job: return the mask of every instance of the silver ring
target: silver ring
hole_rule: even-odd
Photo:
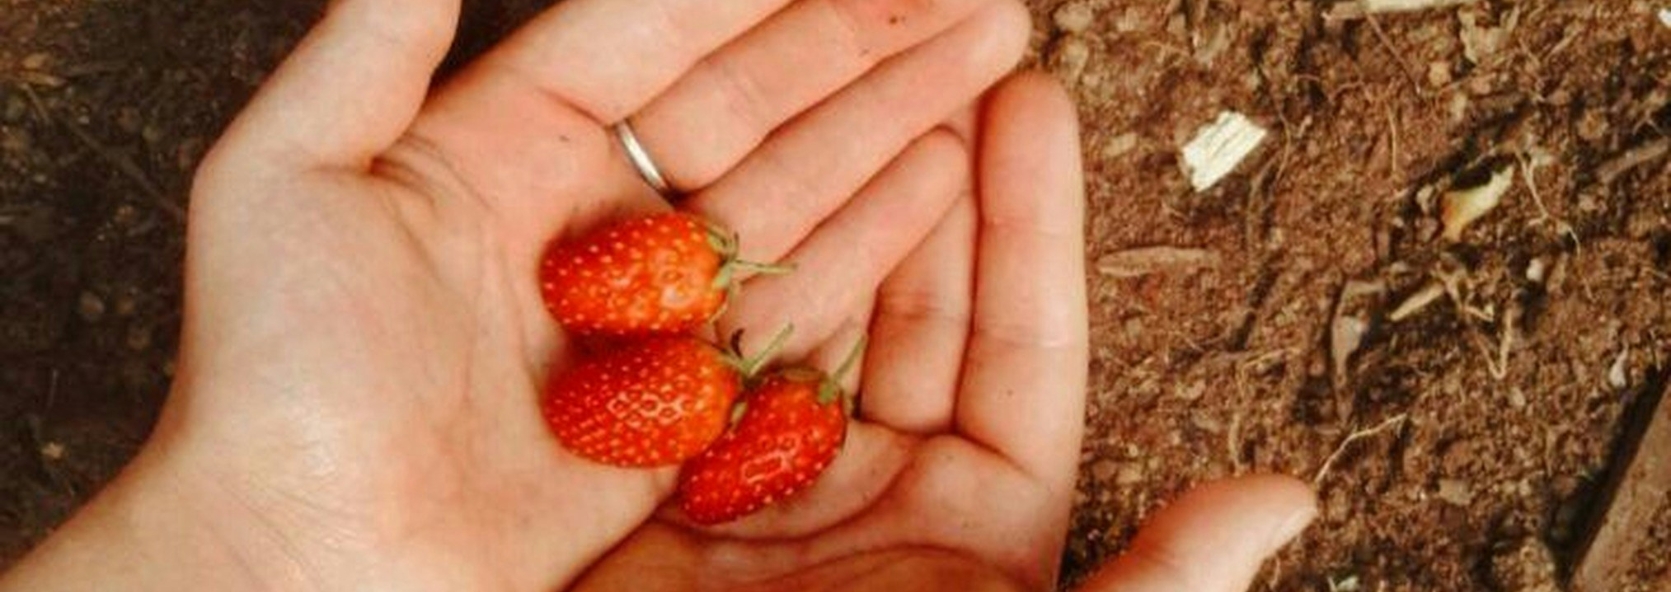
[[[612,127],[617,139],[621,144],[628,159],[643,180],[653,189],[664,197],[669,198],[675,197],[676,193],[654,162],[648,151],[639,140],[626,119]]]

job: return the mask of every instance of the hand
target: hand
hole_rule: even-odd
[[[1002,84],[978,111],[950,126],[976,150],[967,192],[929,238],[883,283],[874,301],[853,312],[848,332],[812,353],[819,366],[832,368],[865,326],[873,339],[858,386],[860,419],[851,425],[845,449],[813,489],[730,525],[702,529],[685,521],[676,510],[665,510],[589,571],[578,590],[1036,590],[1053,589],[1071,503],[1081,442],[1088,345],[1083,260],[1083,183],[1074,108],[1060,87],[1043,75],[1021,75]],[[1203,487],[1157,516],[1128,553],[1084,585],[1086,591],[1227,592],[1246,589],[1262,561],[1305,526],[1315,512],[1310,490],[1289,478],[1251,477]],[[765,290],[799,281],[789,277],[761,281]]]
[[[176,384],[152,442],[123,477],[7,580],[20,589],[87,588],[52,578],[65,573],[130,589],[551,589],[562,586],[645,520],[671,490],[673,471],[618,470],[588,463],[559,449],[537,413],[537,387],[548,372],[561,372],[574,355],[541,306],[534,273],[544,245],[624,214],[667,208],[622,158],[606,126],[628,117],[677,187],[691,193],[683,205],[739,233],[750,260],[790,259],[800,267],[792,287],[746,287],[726,326],[794,322],[800,352],[825,340],[942,217],[965,181],[968,153],[953,135],[929,131],[1000,78],[1019,58],[1028,34],[1026,11],[1010,0],[570,0],[550,10],[431,94],[431,75],[451,42],[458,0],[339,0],[205,159],[192,195],[183,344]]]

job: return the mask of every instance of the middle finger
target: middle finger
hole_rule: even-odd
[[[676,84],[631,118],[638,134],[653,150],[663,171],[674,187],[697,188],[709,184],[738,162],[777,126],[865,74],[884,60],[930,38],[963,19],[991,0],[809,0],[792,4],[789,8],[700,62]]]

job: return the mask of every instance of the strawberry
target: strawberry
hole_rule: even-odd
[[[811,487],[844,445],[850,402],[835,378],[811,369],[793,369],[769,375],[761,384],[744,395],[740,420],[710,447],[686,465],[679,478],[678,491],[681,508],[692,521],[699,524],[716,524],[736,519]],[[851,359],[836,376],[844,375],[851,364]]]
[[[629,467],[651,467],[678,464],[706,449],[725,430],[744,379],[754,374],[784,342],[790,330],[784,329],[760,355],[746,360],[736,352],[736,338],[731,351],[723,351],[695,337],[657,337],[626,344],[598,355],[549,380],[542,405],[544,417],[562,445],[580,456],[605,464]]]
[[[718,314],[727,302],[737,271],[782,272],[780,268],[736,260],[737,244],[733,236],[715,229],[695,217],[680,213],[666,213],[627,220],[587,235],[572,243],[551,246],[540,265],[540,282],[546,307],[565,328],[579,334],[630,336],[650,334],[676,334],[695,329]]]

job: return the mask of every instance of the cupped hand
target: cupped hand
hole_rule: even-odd
[[[814,365],[832,368],[867,326],[871,343],[857,388],[859,410],[843,452],[811,490],[731,524],[708,528],[692,524],[673,507],[662,512],[589,571],[578,590],[1041,590],[1054,588],[1073,494],[1081,443],[1088,349],[1083,251],[1083,189],[1077,125],[1072,104],[1055,81],[1030,73],[1003,82],[981,105],[946,126],[972,148],[973,164],[961,197],[929,238],[891,274],[874,296],[850,312],[846,330],[810,353]],[[1245,590],[1262,561],[1308,522],[1313,513],[1310,491],[1289,478],[1252,477],[1206,486],[1158,515],[1129,552],[1086,584],[1086,591],[1225,592]],[[795,277],[762,280],[758,290],[788,289]]]

